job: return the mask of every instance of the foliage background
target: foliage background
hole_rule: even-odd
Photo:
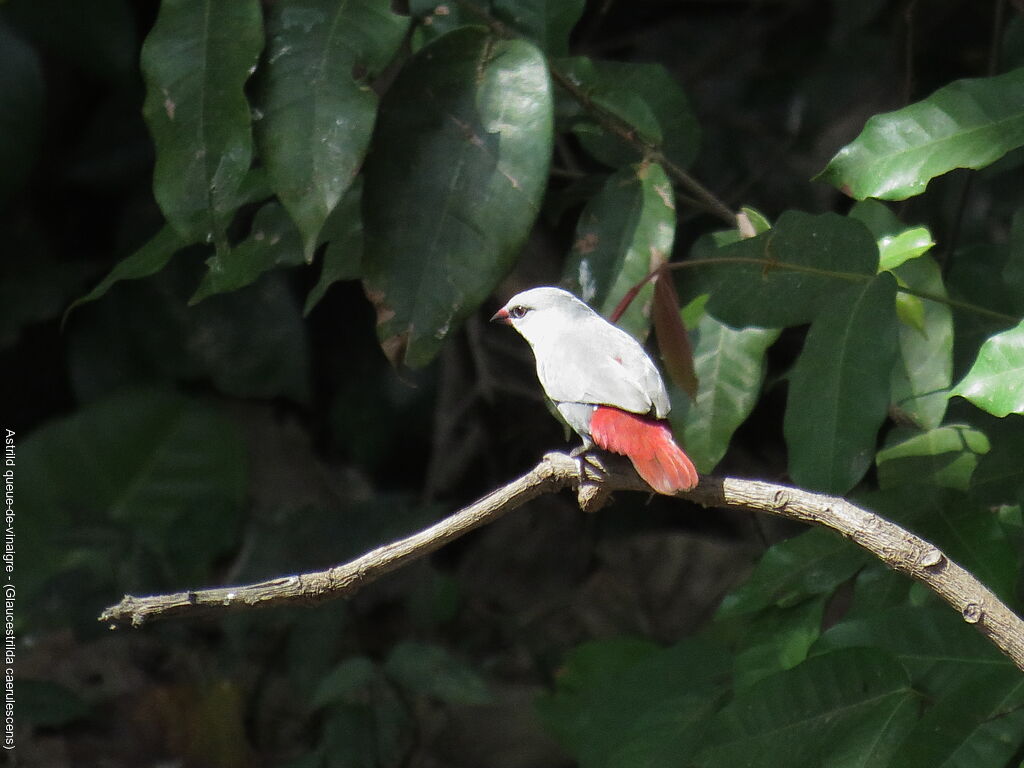
[[[504,39],[465,25],[481,18],[464,5],[301,2],[8,1],[0,7],[0,199],[6,244],[2,278],[5,418],[17,435],[18,757],[23,765],[138,765],[169,759],[207,766],[1019,765],[1024,753],[1022,676],[947,608],[828,532],[628,496],[594,517],[581,516],[568,497],[546,498],[343,603],[110,634],[94,618],[123,594],[247,581],[335,564],[433,520],[515,476],[564,439],[542,404],[525,344],[485,319],[516,289],[564,280],[607,312],[660,259],[720,262],[674,271],[701,385],[694,408],[676,391],[675,425],[703,470],[778,480],[849,495],[934,540],[1019,610],[1022,469],[1021,332],[1010,332],[1024,310],[1024,217],[1021,213],[1024,34],[1018,7],[1008,2],[613,2],[479,4]],[[954,138],[934,155],[980,171],[934,169],[896,152],[895,169],[858,152],[857,135],[926,145],[948,121]],[[966,103],[931,94],[965,78],[989,78]],[[713,201],[748,212],[757,237],[744,240]],[[870,117],[925,103],[888,135]],[[622,320],[646,334],[649,287]],[[854,205],[836,186],[858,197],[909,198]],[[816,278],[764,261],[824,269]],[[547,63],[565,79],[549,86]]]

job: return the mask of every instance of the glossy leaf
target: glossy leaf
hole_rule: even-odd
[[[694,364],[698,385],[697,396],[693,403],[684,400],[676,403],[670,417],[688,453],[701,473],[710,473],[726,453],[733,434],[751,412],[759,397],[764,376],[764,354],[778,336],[778,330],[756,328],[734,329],[704,313],[693,331],[695,337]]]
[[[877,238],[880,257],[879,270],[892,270],[909,260],[919,257],[936,245],[927,226],[906,226],[880,201],[869,199],[856,203],[850,212],[849,216],[863,222]]]
[[[165,225],[144,245],[131,255],[121,260],[102,281],[87,294],[74,301],[65,312],[65,321],[72,310],[81,305],[101,298],[115,284],[123,280],[134,280],[150,276],[162,270],[177,251],[187,244],[170,225]]]
[[[310,262],[323,224],[355,177],[369,143],[377,108],[377,97],[365,81],[379,73],[396,52],[409,20],[391,13],[387,0],[355,0],[340,3],[333,0],[282,0],[269,5],[267,23],[268,47],[261,102],[262,118],[257,124],[257,138],[273,187],[301,232],[306,260]]]
[[[146,96],[143,112],[157,149],[153,192],[167,220],[183,240],[189,243],[205,241],[226,245],[224,230],[239,204],[239,189],[250,168],[252,149],[250,109],[243,88],[255,69],[263,41],[260,5],[256,0],[241,0],[226,3],[215,0],[164,0],[155,24],[143,45],[141,64],[146,83]]]
[[[566,287],[604,316],[609,317],[630,288],[666,262],[671,251],[675,233],[675,208],[672,187],[662,168],[656,164],[641,164],[627,167],[609,177],[600,193],[587,204],[580,216],[563,280]],[[650,324],[650,310],[654,289],[654,282],[645,284],[616,323],[638,338],[646,337]]]
[[[967,491],[971,482],[971,477],[980,457],[989,451],[989,442],[983,433],[966,425],[945,425],[908,437],[904,434],[897,433],[877,455],[879,485],[883,489],[903,484],[933,483],[939,486]]]
[[[904,297],[917,300],[919,314],[913,322],[908,323],[897,304],[897,312],[901,321],[898,325],[898,357],[891,376],[892,404],[899,414],[923,429],[935,428],[941,424],[947,408],[950,387],[952,382],[954,325],[952,311],[947,303],[923,299],[901,292],[897,298]],[[940,267],[931,256],[908,261],[893,271],[902,286],[939,297],[946,296]]]
[[[690,294],[710,293],[707,311],[719,320],[734,327],[782,327],[810,322],[823,308],[833,306],[837,293],[853,284],[866,285],[877,272],[878,254],[874,238],[862,223],[834,214],[812,215],[788,210],[770,231],[717,248],[712,247],[709,239],[699,240],[693,256],[696,263],[687,273],[687,280],[679,289]]]
[[[1014,328],[991,337],[983,344],[973,365],[965,378],[956,385],[951,394],[966,398],[978,407],[998,417],[1003,417],[1011,413],[1024,414],[1024,320]]]
[[[458,29],[420,50],[406,65],[383,100],[374,145],[366,164],[363,206],[365,232],[364,277],[366,290],[377,310],[379,339],[390,361],[415,367],[427,364],[459,322],[477,308],[509,270],[536,217],[547,178],[552,138],[552,110],[550,85],[544,58],[534,46],[521,40],[496,40],[479,27]]]
[[[865,285],[852,287],[833,297],[832,305],[816,317],[810,328],[803,349],[791,375],[784,426],[791,475],[799,486],[834,493],[845,493],[858,482],[872,462],[877,433],[887,414],[890,397],[889,378],[897,347],[895,304],[895,282],[890,274],[882,273]]]
[[[600,110],[604,110],[631,126],[642,140],[661,149],[670,161],[683,168],[688,167],[696,157],[700,141],[699,126],[684,91],[661,64],[607,61],[578,57],[555,62],[565,76],[582,89],[586,97]],[[569,107],[574,118],[573,130],[587,151],[600,161],[612,167],[618,167],[641,160],[641,152],[597,122],[578,103]]]
[[[903,669],[890,655],[871,649],[849,649],[814,657],[792,669],[777,673],[736,694],[734,700],[705,728],[705,747],[692,763],[707,768],[746,765],[756,756],[754,764],[817,768],[824,765],[845,765],[871,751],[878,766],[888,764],[882,757],[891,753],[899,739],[909,730],[916,718],[916,698]]]
[[[300,264],[303,260],[302,242],[295,225],[282,207],[276,203],[268,203],[256,214],[250,234],[245,241],[225,252],[217,254],[207,261],[208,270],[189,303],[195,304],[215,294],[235,291],[255,282],[262,273],[275,268]]]
[[[958,80],[940,89],[925,99],[899,110],[870,118],[859,136],[835,155],[819,177],[859,200],[869,197],[900,200],[922,193],[931,179],[956,168],[983,168],[1024,143],[1024,67],[994,77]]]

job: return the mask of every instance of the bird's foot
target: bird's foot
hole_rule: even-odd
[[[607,487],[605,482],[608,474],[603,462],[597,452],[589,450],[593,447],[584,445],[569,454],[578,461],[579,482],[577,490],[578,502],[581,509],[586,512],[594,512],[606,505],[611,500],[611,492]]]

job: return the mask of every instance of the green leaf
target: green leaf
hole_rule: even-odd
[[[474,705],[487,703],[491,697],[486,682],[471,668],[440,646],[408,642],[403,642],[394,647],[384,665],[384,670],[391,679],[407,691],[431,697],[453,704]]]
[[[971,494],[981,502],[990,506],[1012,503],[1021,503],[1024,499],[1024,462],[1020,461],[1024,453],[1024,417],[1013,415],[1003,418],[996,424],[986,426],[992,449],[979,460],[978,466],[972,476]]]
[[[586,0],[494,0],[492,6],[495,17],[507,23],[550,55],[563,57],[568,51],[570,34],[583,12]],[[436,8],[436,2],[431,3]]]
[[[886,447],[879,451],[876,457],[879,486],[883,489],[903,484],[932,484],[966,491],[970,486],[972,474],[981,456],[989,452],[990,445],[984,433],[967,425],[953,425],[939,427],[907,437],[905,432],[896,431],[889,436]]]
[[[661,149],[667,159],[682,168],[689,167],[697,156],[700,140],[699,125],[686,96],[676,80],[659,64],[594,60],[582,57],[559,60],[556,65],[571,81],[582,89],[593,104],[631,125],[643,140]],[[573,130],[586,150],[598,160],[615,168],[641,160],[642,152],[601,126],[580,105],[572,104],[568,108],[574,120]]]
[[[262,118],[257,124],[257,140],[274,189],[302,233],[304,257],[311,262],[322,225],[348,188],[360,166],[370,140],[377,107],[377,97],[365,81],[375,76],[395,54],[408,25],[408,19],[391,13],[387,0],[282,0],[269,5],[267,21],[268,52],[261,104]]]
[[[150,276],[162,270],[176,252],[187,245],[172,227],[165,225],[145,244],[132,254],[118,262],[107,276],[87,294],[74,301],[66,310],[64,316],[65,323],[71,311],[77,307],[100,298],[116,283],[123,280],[134,280]]]
[[[310,705],[311,709],[319,709],[339,701],[353,703],[360,692],[368,686],[377,676],[377,668],[372,660],[364,656],[357,656],[343,660],[321,679],[313,695]]]
[[[165,567],[182,579],[202,578],[214,557],[230,542],[245,493],[246,465],[244,445],[234,424],[218,412],[180,396],[152,391],[133,391],[114,395],[34,431],[19,448],[19,458],[24,460],[20,476],[22,502],[34,511],[18,534],[26,556],[26,596],[59,570],[84,566],[101,579],[112,579],[115,568],[127,568],[123,537],[130,536],[136,549],[158,556]],[[209,527],[199,535],[194,525],[205,521]],[[138,572],[126,576],[138,580]]]
[[[757,402],[764,377],[765,353],[778,337],[778,330],[755,328],[734,329],[704,313],[695,328],[694,366],[699,385],[695,402],[682,397],[674,405],[670,417],[677,433],[681,434],[687,452],[701,473],[710,473],[726,453],[733,434],[748,416]]]
[[[979,632],[964,623],[960,615],[946,606],[912,606],[902,605],[878,611],[863,617],[843,620],[826,631],[811,651],[816,654],[843,648],[876,647],[892,653],[908,671],[914,686],[930,696],[937,696],[951,687],[990,671],[1000,671],[1008,678],[1014,677],[1014,664]]]
[[[240,244],[227,251],[216,254],[207,261],[208,270],[189,303],[193,305],[215,294],[236,291],[253,283],[265,272],[278,267],[298,265],[304,261],[301,239],[295,225],[282,206],[273,202],[265,205],[257,212],[249,236]]]
[[[630,637],[586,642],[572,651],[558,677],[555,692],[538,700],[538,712],[545,725],[585,768],[616,768],[641,765],[661,766],[657,756],[676,749],[675,756],[692,752],[700,742],[700,730],[693,728],[705,719],[723,692],[728,676],[730,659],[719,644],[700,638],[690,638],[664,650],[649,642]]]
[[[716,618],[725,619],[737,617],[774,607],[784,608],[800,604],[814,597],[831,594],[838,586],[847,580],[869,561],[869,556],[862,550],[831,531],[813,529],[774,545],[768,549],[746,582],[723,599]]]
[[[339,281],[357,279],[362,273],[363,243],[363,229],[361,209],[362,186],[361,181],[357,180],[328,217],[321,233],[321,239],[327,243],[317,284],[310,290],[305,303],[303,314],[307,316],[323,297],[330,286]]]
[[[679,284],[680,292],[690,296],[709,292],[707,311],[719,320],[735,328],[751,326],[778,328],[810,322],[821,310],[832,306],[838,292],[852,284],[866,285],[877,272],[878,262],[877,248],[873,237],[862,223],[835,214],[811,215],[795,211],[786,211],[770,231],[717,248],[710,247],[711,239],[700,240],[693,255],[695,268],[687,271],[687,280]]]
[[[429,362],[458,323],[477,308],[510,269],[536,217],[547,178],[552,138],[551,90],[544,57],[533,45],[521,40],[496,40],[480,28],[461,28],[422,48],[406,65],[382,101],[374,145],[366,164],[363,209],[366,236],[364,262],[366,289],[378,312],[378,337],[391,362],[419,368]]]
[[[248,172],[252,155],[251,116],[243,87],[254,70],[264,41],[259,1],[241,0],[226,3],[215,0],[163,0],[157,20],[142,48],[141,64],[147,87],[143,113],[156,145],[154,195],[169,223],[186,242],[215,241],[222,246],[226,244],[224,230],[239,204],[239,189]]]
[[[857,483],[871,464],[878,430],[886,417],[890,398],[889,378],[897,347],[895,304],[895,279],[883,272],[866,285],[852,287],[834,297],[831,306],[815,318],[791,377],[784,426],[791,475],[799,486],[835,493],[845,493]]]
[[[930,232],[926,227],[911,227],[895,235],[883,237],[879,242],[880,260],[879,270],[892,270],[909,260],[917,258],[924,254],[935,245]]]
[[[1004,417],[1011,413],[1024,414],[1024,320],[1015,327],[991,337],[983,344],[973,365],[964,379],[955,386],[951,393],[965,398],[978,407],[998,417]]]
[[[693,762],[705,768],[745,765],[784,765],[793,768],[845,765],[887,765],[886,759],[917,717],[914,709],[915,697],[902,666],[888,655],[871,649],[849,649],[813,657],[794,668],[769,677],[741,692],[706,728],[704,748]],[[874,757],[871,763],[862,762],[867,753]]]
[[[836,154],[818,177],[859,200],[869,197],[898,200],[922,193],[931,179],[956,168],[983,168],[1024,143],[1024,67],[1005,74],[986,78],[958,80],[938,90],[925,99],[902,109],[870,118],[859,136]]]
[[[610,316],[632,287],[668,260],[675,235],[675,207],[672,186],[660,165],[641,164],[626,167],[609,177],[600,193],[589,202],[581,213],[563,280],[564,285],[605,317]],[[638,293],[617,323],[637,338],[644,339],[650,327],[650,307],[654,290],[654,283],[648,283]]]
[[[486,5],[486,11],[516,32],[522,37],[532,42],[547,53],[554,56],[565,56],[568,50],[569,36],[584,10],[585,0],[490,0]],[[409,0],[409,12],[418,22],[415,32],[414,41],[430,42],[457,28],[482,23],[480,15],[467,9],[466,5],[455,3],[439,3],[435,0]]]
[[[822,595],[787,608],[777,608],[763,612],[752,619],[744,618],[745,633],[741,646],[736,652],[734,668],[734,688],[738,690],[749,687],[764,678],[777,672],[794,667],[805,660],[812,645],[819,638],[826,600]]]
[[[1021,745],[1024,741],[1024,680],[1017,669],[1010,664],[1001,669],[984,670],[943,691],[900,745],[893,758],[893,764],[904,768],[975,768],[979,766],[1004,766],[1016,763]]]
[[[937,427],[945,416],[952,379],[954,322],[950,306],[939,301],[919,300],[920,316],[915,326],[900,321],[897,332],[899,353],[891,375],[892,403],[902,416],[924,429]],[[908,288],[939,297],[946,295],[941,269],[931,256],[904,263],[894,271],[899,283]],[[918,298],[901,292],[898,297]]]

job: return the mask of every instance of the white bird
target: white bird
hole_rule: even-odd
[[[596,446],[628,457],[639,475],[657,492],[669,495],[694,488],[700,480],[692,461],[674,441],[666,418],[671,405],[659,371],[637,340],[599,315],[572,294],[556,287],[539,287],[516,294],[491,320],[509,324],[527,340],[533,350],[540,384],[566,422],[583,440],[582,451]]]

